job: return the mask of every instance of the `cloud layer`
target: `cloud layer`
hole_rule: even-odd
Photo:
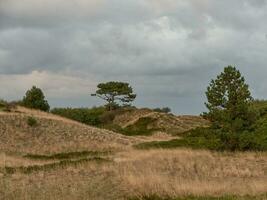
[[[267,98],[265,75],[267,71],[266,63],[267,55],[267,0],[218,1],[214,0],[106,0],[72,0],[68,1],[60,0],[0,0],[0,85],[0,94],[1,98],[14,99],[19,98],[31,84],[35,84],[43,88],[52,104],[58,106],[87,106],[102,103],[93,99],[89,95],[99,81],[114,80],[129,81],[137,91],[138,97],[136,104],[140,106],[171,106],[176,113],[198,113],[203,111],[204,91],[211,78],[221,71],[223,67],[230,64],[236,66],[243,72],[256,98]]]

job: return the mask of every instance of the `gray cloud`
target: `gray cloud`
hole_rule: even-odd
[[[102,103],[87,96],[98,82],[108,80],[118,80],[129,81],[134,87],[139,95],[136,104],[140,106],[163,106],[170,105],[178,113],[200,113],[203,109],[204,91],[211,78],[221,71],[223,67],[230,64],[235,65],[243,72],[251,86],[254,96],[258,98],[266,98],[266,82],[263,74],[267,73],[266,63],[267,53],[267,24],[267,5],[266,0],[217,1],[213,0],[186,0],[182,1],[172,0],[91,0],[73,0],[69,1],[59,0],[0,0],[0,74],[0,83],[6,86],[0,88],[0,96],[4,98],[19,98],[31,84],[36,84],[45,89],[53,105],[90,105]],[[60,88],[61,93],[54,92]]]

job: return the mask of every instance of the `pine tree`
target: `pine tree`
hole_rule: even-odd
[[[49,111],[50,107],[47,101],[45,98],[44,94],[41,89],[36,87],[37,86],[33,86],[31,89],[26,92],[26,94],[23,99],[22,104],[24,106],[29,108],[38,109],[44,111]]]
[[[220,75],[218,75],[216,80],[212,80],[207,90],[206,95],[208,100],[205,104],[209,111],[206,115],[211,121],[215,127],[224,129],[228,131],[238,132],[249,128],[255,119],[250,109],[250,103],[252,99],[249,89],[249,86],[245,83],[245,79],[238,70],[234,67],[228,65]]]

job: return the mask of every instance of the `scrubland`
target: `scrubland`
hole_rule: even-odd
[[[267,152],[217,152],[205,150],[194,150],[187,148],[163,149],[136,149],[134,145],[151,140],[167,140],[174,136],[157,135],[149,136],[126,136],[110,131],[89,126],[50,114],[20,108],[17,112],[7,113],[0,112],[0,199],[7,200],[26,200],[30,199],[51,200],[55,199],[74,200],[86,199],[99,200],[114,200],[145,199],[150,200],[203,199],[219,199],[226,200],[235,199],[239,200],[258,199],[267,199]],[[29,116],[36,118],[38,124],[32,128],[26,123]]]

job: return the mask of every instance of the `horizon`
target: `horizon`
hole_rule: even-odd
[[[17,1],[13,0],[2,0],[0,5],[0,98],[8,100],[17,100],[22,98],[27,90],[35,85],[43,90],[51,107],[89,107],[102,105],[104,102],[96,98],[90,97],[99,82],[118,81],[129,82],[137,96],[133,106],[154,108],[159,107],[170,107],[174,114],[199,114],[205,111],[205,91],[211,80],[215,78],[226,66],[231,65],[237,67],[245,78],[254,99],[267,99],[266,60],[267,56],[267,26],[265,22],[267,18],[267,0],[254,1],[242,0],[235,2],[228,0],[221,2],[213,0],[189,0],[185,1],[167,0],[142,0],[138,1],[96,0],[87,1],[81,0],[72,1],[32,0]]]

